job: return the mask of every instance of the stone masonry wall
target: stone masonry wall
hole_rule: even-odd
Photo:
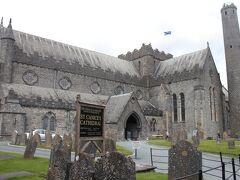
[[[220,78],[213,60],[212,54],[208,54],[208,61],[206,61],[206,63],[204,67],[204,72],[202,73],[201,82],[204,88],[203,95],[202,103],[204,118],[204,123],[202,127],[205,131],[204,136],[205,134],[205,138],[210,137],[216,138],[216,136],[218,129],[221,133],[223,131],[222,126],[223,121],[223,117],[222,90],[222,86],[220,80]]]
[[[36,79],[32,85],[37,86],[49,88],[64,89],[78,92],[87,93],[106,95],[115,95],[119,93],[125,93],[140,90],[143,95],[144,100],[147,95],[147,89],[139,86],[133,86],[135,85],[119,82],[116,78],[116,81],[111,81],[106,79],[96,78],[76,74],[68,73],[61,71],[57,71],[52,69],[44,68],[17,63],[14,63],[14,71],[13,82],[21,84],[28,84],[24,80],[24,76],[26,72],[30,72],[29,75]],[[64,79],[61,83],[59,82]],[[61,86],[62,83],[62,87]]]

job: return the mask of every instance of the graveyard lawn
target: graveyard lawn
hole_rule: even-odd
[[[11,153],[0,152],[0,155],[8,155],[12,156],[12,158],[4,159],[0,159],[0,174],[8,173],[12,172],[16,172],[25,171],[29,172],[33,174],[33,176],[27,177],[25,177],[11,178],[11,180],[23,179],[30,180],[35,180],[46,179],[47,170],[48,168],[48,164],[49,160],[44,158],[37,157],[33,157],[35,158],[31,160],[25,160],[23,157],[23,155]]]
[[[117,145],[116,144],[116,148],[117,152],[119,152],[125,155],[126,156],[132,155],[133,153],[133,152],[121,146]]]
[[[0,159],[0,175],[2,174],[14,172],[25,171],[29,172],[33,174],[33,176],[23,177],[17,177],[11,178],[8,180],[42,180],[46,179],[47,172],[49,160],[44,158],[35,157],[31,160],[24,160],[23,155],[17,154],[12,153],[0,152],[0,155],[8,155],[12,156],[12,158],[6,159]],[[159,180],[159,179],[163,180],[167,180],[167,174],[163,174],[154,172],[147,172],[145,173],[138,173],[136,174],[137,180]]]
[[[165,174],[154,172],[144,172],[140,173],[137,173],[136,175],[136,179],[139,180],[167,180],[168,178],[167,174]]]
[[[216,140],[201,140],[200,143],[200,145],[198,149],[203,152],[213,153],[215,154],[219,154],[219,152],[222,152],[224,154],[234,155],[235,156],[240,154],[240,141],[238,140],[235,141],[235,148],[233,149],[228,149],[228,145],[226,141],[221,141],[221,143],[216,143]],[[152,139],[148,141],[149,144],[153,144],[154,145],[170,147],[172,143],[166,140],[156,139]]]
[[[229,150],[228,145],[226,141],[221,141],[220,143],[216,143],[216,140],[204,140],[200,141],[200,143],[199,150],[205,152],[213,153],[215,154],[219,154],[219,152],[222,152],[223,154],[236,156],[240,154],[240,141],[235,141],[235,147],[234,149],[230,149]]]

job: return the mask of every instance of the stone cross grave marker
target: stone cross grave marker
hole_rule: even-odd
[[[135,166],[135,162],[130,158],[126,157],[122,154],[117,152],[112,152],[106,154],[101,158],[97,160],[97,161],[95,164],[95,179],[98,180],[123,180],[136,180]]]
[[[168,172],[168,176],[169,180],[174,180],[178,178],[182,177],[196,173],[198,173],[202,166],[202,156],[201,152],[197,151],[196,147],[193,146],[190,142],[182,140],[178,142],[175,146],[170,149],[169,148]],[[194,176],[183,179],[186,180],[197,180],[198,178],[198,174]]]

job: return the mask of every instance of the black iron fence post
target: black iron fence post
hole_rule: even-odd
[[[232,158],[232,163],[233,175],[233,179],[236,180],[236,174],[235,167],[234,158]]]
[[[221,163],[223,163],[222,154],[220,151],[220,157]]]
[[[152,152],[152,148],[150,148],[150,152],[151,160],[151,164],[153,167],[153,163]]]
[[[202,170],[199,170],[198,179],[199,180],[203,180]]]
[[[240,153],[239,155],[239,165],[240,163]]]
[[[225,165],[222,161],[222,180],[225,180]]]

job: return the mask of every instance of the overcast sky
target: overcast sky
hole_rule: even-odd
[[[223,44],[222,27],[220,10],[226,1],[222,0],[64,0],[5,0],[0,0],[0,16],[4,16],[4,26],[8,25],[9,19],[11,16],[13,28],[20,31],[73,45],[87,49],[93,50],[114,56],[141,48],[142,43],[148,44],[151,43],[153,48],[173,54],[173,56],[177,56],[199,50],[207,47],[207,41],[209,42],[212,53],[224,86],[227,86],[226,77],[225,58]],[[240,9],[240,0],[232,0],[233,3]],[[164,31],[172,31],[172,35],[164,36]]]

